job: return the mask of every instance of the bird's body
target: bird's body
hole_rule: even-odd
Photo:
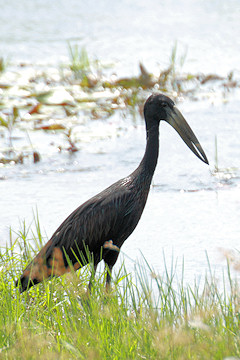
[[[118,181],[77,208],[59,227],[47,243],[24,271],[20,279],[20,290],[23,291],[47,278],[54,276],[59,276],[69,271],[73,268],[76,270],[93,260],[95,270],[98,263],[102,258],[110,271],[118,258],[119,250],[124,242],[137,226],[145,206],[158,157],[159,145],[159,121],[166,118],[165,107],[167,106],[177,112],[176,119],[180,116],[172,101],[164,95],[154,95],[149,98],[145,105],[144,112],[146,122],[147,138],[147,144],[144,156],[140,164],[132,174]],[[195,154],[202,160],[207,163],[207,159],[200,145],[188,125],[184,123],[184,131],[183,135],[180,129],[172,124]],[[162,112],[159,117],[156,112],[159,107]],[[107,276],[107,283],[110,283],[110,272]],[[194,143],[194,148],[190,141]],[[186,120],[182,117],[181,121]],[[202,157],[198,155],[199,151]]]

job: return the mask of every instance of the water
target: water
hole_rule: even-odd
[[[77,0],[71,0],[67,2],[63,0],[24,0],[20,2],[16,0],[1,1],[0,26],[1,30],[0,41],[0,56],[8,57],[13,61],[56,63],[60,60],[65,61],[68,57],[67,42],[76,43],[87,48],[89,54],[105,62],[116,63],[118,73],[131,74],[138,72],[138,62],[143,61],[150,71],[159,70],[159,63],[164,69],[169,63],[169,56],[176,40],[179,45],[179,56],[188,51],[184,69],[188,71],[225,73],[233,69],[239,69],[240,29],[239,25],[240,5],[238,0],[213,0],[191,1],[185,0],[153,1],[134,1],[124,0],[120,3],[107,0],[86,2]]]
[[[1,6],[0,20],[1,28],[0,54],[16,63],[20,61],[59,64],[59,61],[66,61],[68,56],[67,41],[86,46],[89,54],[107,62],[115,62],[118,74],[133,74],[137,72],[138,61],[142,60],[150,71],[169,65],[169,56],[174,42],[178,41],[180,53],[188,49],[184,69],[190,72],[212,72],[224,75],[233,69],[239,69],[239,43],[240,39],[239,12],[239,1],[174,1],[162,2],[124,1],[120,4],[107,1],[80,2],[75,0],[65,1],[18,1],[10,0]],[[160,140],[160,156],[146,208],[139,225],[122,247],[122,257],[130,271],[134,265],[124,253],[135,261],[143,254],[156,271],[161,273],[164,269],[163,256],[164,251],[167,264],[171,263],[172,257],[177,258],[180,272],[183,258],[186,280],[191,282],[195,276],[203,277],[207,268],[206,251],[218,276],[226,265],[218,248],[239,249],[240,217],[240,146],[239,96],[229,93],[226,103],[195,102],[183,101],[179,107],[199,139],[210,161],[210,168],[195,157],[172,129],[165,123],[161,123]],[[80,204],[115,181],[133,171],[141,159],[145,146],[145,130],[141,118],[135,124],[117,115],[103,122],[97,121],[86,125],[91,139],[81,144],[81,151],[72,156],[57,153],[51,142],[58,141],[54,135],[31,134],[31,139],[43,155],[40,163],[4,167],[0,169],[1,218],[0,225],[0,244],[4,245],[8,239],[8,227],[19,230],[19,224],[24,218],[29,225],[33,217],[33,212],[37,205],[41,226],[49,238],[63,220]],[[215,165],[215,135],[218,141],[218,158],[220,170],[214,177],[211,173]],[[110,134],[108,138],[95,136],[101,130]],[[21,143],[23,136],[20,132],[17,142]]]
[[[135,261],[141,258],[141,251],[156,271],[162,273],[164,269],[163,250],[168,264],[172,258],[178,259],[179,271],[184,257],[186,281],[192,282],[195,276],[203,276],[207,268],[206,251],[213,267],[219,275],[226,264],[221,255],[220,248],[237,249],[239,245],[240,187],[240,148],[236,146],[240,131],[240,122],[236,121],[238,114],[238,102],[231,102],[218,108],[208,107],[188,112],[184,104],[180,107],[200,140],[210,162],[210,168],[194,156],[171,127],[164,123],[161,124],[160,139],[160,156],[146,208],[137,228],[122,247],[122,251]],[[99,140],[83,149],[72,157],[65,154],[46,155],[39,164],[19,165],[2,169],[1,174],[5,180],[0,181],[0,193],[4,195],[1,201],[2,210],[0,231],[2,246],[8,238],[8,226],[12,226],[15,230],[19,229],[19,220],[25,219],[28,225],[33,218],[33,211],[37,206],[41,224],[48,238],[68,214],[83,202],[115,181],[131,172],[138,164],[143,154],[145,145],[145,129],[140,120],[136,127],[131,127],[118,138],[106,140]],[[222,169],[227,166],[235,168],[231,170],[225,170],[214,177],[211,172],[214,168],[214,134],[218,135],[219,165]],[[122,255],[127,266],[132,269],[134,263]],[[228,113],[228,118],[222,115]]]

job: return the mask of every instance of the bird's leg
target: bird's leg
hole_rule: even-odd
[[[105,269],[107,270],[106,283],[106,289],[107,291],[110,290],[110,285],[112,277],[112,269],[114,265],[117,260],[120,250],[120,249],[118,246],[114,245],[112,240],[107,240],[103,245],[103,258],[105,262]]]
[[[107,270],[106,283],[106,290],[109,291],[110,289],[110,285],[112,277],[112,270],[113,266],[106,264],[105,265],[105,269]]]

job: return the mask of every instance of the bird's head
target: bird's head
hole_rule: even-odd
[[[172,100],[168,97],[162,94],[154,94],[149,97],[146,102],[144,106],[144,117],[145,117],[147,132],[154,126],[159,126],[160,121],[163,120],[170,124],[179,134],[183,140],[196,156],[204,162],[208,164],[208,160],[198,140],[183,116],[177,108]]]

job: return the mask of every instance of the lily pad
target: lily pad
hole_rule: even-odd
[[[35,128],[37,130],[64,130],[67,128],[64,125],[56,123],[52,123],[54,124],[50,124],[40,125]]]
[[[38,101],[44,104],[51,105],[70,105],[70,104],[74,105],[75,102],[73,97],[63,88],[57,88],[59,89],[54,89],[50,91],[46,92],[46,93],[36,97]]]

